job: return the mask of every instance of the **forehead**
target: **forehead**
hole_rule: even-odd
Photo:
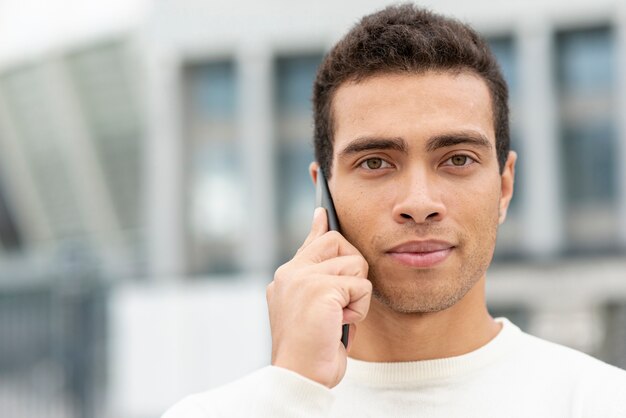
[[[478,76],[468,72],[426,72],[422,74],[386,74],[374,76],[357,82],[347,82],[340,86],[335,93],[332,104],[335,154],[347,143],[357,138],[365,136],[391,136],[404,138],[410,144],[420,143],[435,135],[441,135],[447,132],[474,131],[483,135],[495,146],[495,137],[491,97],[486,82]]]

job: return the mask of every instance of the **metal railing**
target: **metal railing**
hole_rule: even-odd
[[[96,271],[92,271],[78,263],[51,264],[46,268],[34,268],[28,263],[20,263],[10,268],[3,267],[0,273],[0,415],[4,418],[96,418],[102,415],[105,388],[106,360],[106,309],[107,288]]]

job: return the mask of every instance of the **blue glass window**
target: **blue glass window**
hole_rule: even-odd
[[[242,164],[236,130],[237,88],[235,67],[232,61],[192,64],[186,69],[185,128],[187,138],[189,171],[189,228],[190,244],[189,252],[190,274],[211,274],[234,273],[240,271],[237,254],[244,236],[244,209],[246,205]]]
[[[306,236],[314,207],[314,189],[308,171],[309,164],[314,160],[311,98],[313,81],[322,55],[309,55],[278,58],[275,63],[275,87],[277,142],[277,170],[276,170],[278,190],[278,223],[280,230],[280,252],[281,262],[291,258]]]
[[[518,56],[514,39],[509,36],[488,39],[491,48],[501,68],[504,77],[509,89],[510,135],[511,149],[517,152],[519,158],[516,166],[514,195],[509,208],[506,222],[499,228],[499,236],[495,254],[496,261],[519,256],[521,247],[520,241],[522,226],[519,212],[524,194],[524,188],[526,183],[524,179],[524,164],[527,163],[524,159],[523,141],[517,121],[516,114],[519,108],[519,91]]]
[[[514,41],[512,37],[502,37],[489,39],[490,46],[500,65],[503,74],[508,86],[509,90],[510,130],[511,149],[517,152],[518,156],[518,161],[523,159],[523,144],[519,133],[519,129],[516,122],[517,121],[516,114],[519,107],[518,103],[519,99],[519,78],[517,68],[517,55]],[[519,208],[524,188],[524,174],[523,165],[518,163],[516,166],[516,176],[515,193],[509,209],[509,216],[515,216]]]
[[[509,87],[509,91],[511,99],[515,99],[517,95],[519,81],[517,71],[517,63],[515,47],[512,37],[502,37],[498,38],[489,39],[489,44],[500,65],[504,77]]]
[[[616,198],[616,140],[613,90],[615,86],[615,42],[610,27],[563,32],[557,36],[557,78],[559,93],[562,161],[568,242],[572,249],[610,247],[616,240],[615,232],[617,223]]]

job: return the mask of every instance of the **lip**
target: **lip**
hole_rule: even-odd
[[[455,246],[449,242],[437,240],[425,240],[423,241],[409,241],[396,246],[386,252],[393,260],[410,267],[419,268],[428,268],[433,267],[443,262],[454,250]]]

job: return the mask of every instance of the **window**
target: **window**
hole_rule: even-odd
[[[559,91],[560,133],[566,215],[565,219],[568,242],[571,250],[604,250],[616,244],[617,209],[615,143],[616,139],[613,91],[615,87],[615,49],[612,31],[608,27],[564,32],[557,36],[557,79]]]
[[[498,243],[496,250],[496,259],[505,258],[519,254],[520,246],[519,242],[522,231],[521,221],[519,213],[524,191],[524,186],[523,153],[523,144],[520,138],[516,115],[519,108],[519,79],[517,69],[517,56],[513,37],[500,37],[488,39],[489,44],[501,67],[502,72],[509,88],[510,130],[511,149],[518,153],[518,163],[516,167],[515,192],[508,212],[506,222],[500,227]]]
[[[291,258],[306,236],[310,227],[314,205],[315,192],[308,171],[309,164],[314,160],[311,98],[312,94],[312,87],[317,68],[323,58],[320,54],[292,57],[284,57],[276,59],[275,84],[277,147],[277,160],[278,220],[280,235],[280,250],[281,263]]]
[[[185,82],[184,99],[187,154],[189,188],[188,192],[189,270],[190,274],[211,274],[234,273],[239,271],[237,251],[244,237],[244,210],[246,206],[242,166],[236,128],[237,95],[235,65],[230,61],[190,64],[184,72]]]

